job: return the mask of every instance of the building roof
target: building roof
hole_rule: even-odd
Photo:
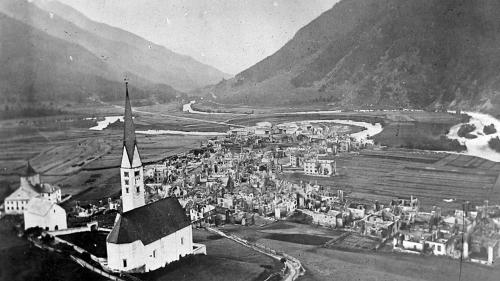
[[[4,200],[24,200],[22,201],[28,200],[38,195],[39,193],[33,189],[33,188],[30,184],[29,186],[25,186],[27,187],[22,186],[17,189]]]
[[[43,184],[38,184],[33,187],[34,190],[39,193],[49,193],[51,194],[57,191],[58,190],[60,190],[60,187],[56,185],[52,185],[47,183],[41,183]]]
[[[124,133],[123,144],[126,150],[129,162],[132,166],[134,153],[134,148],[136,144],[135,126],[133,122],[132,113],[129,95],[128,90],[128,82],[126,82],[126,93],[125,102],[124,125]]]
[[[45,216],[50,210],[55,203],[45,199],[36,197],[30,200],[27,205],[26,210],[29,213],[41,216]]]
[[[107,242],[117,244],[131,243],[135,241],[140,240],[145,245],[149,244],[190,225],[190,220],[187,216],[184,210],[176,198],[169,197],[150,204],[134,209],[119,215],[118,219],[107,238]]]

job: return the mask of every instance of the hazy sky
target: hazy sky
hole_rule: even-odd
[[[235,74],[243,70],[275,52],[289,40],[303,26],[333,6],[339,0],[58,0],[79,10],[91,19],[125,29],[141,36],[153,42],[164,46],[178,53],[187,54],[200,61],[216,67],[225,72]]]

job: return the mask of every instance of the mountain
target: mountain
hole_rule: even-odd
[[[259,104],[285,104],[326,103],[341,107],[391,106],[423,108],[437,108],[442,106],[479,109],[493,112],[500,103],[500,4],[498,0],[343,0],[298,31],[292,39],[275,53],[230,79],[200,90],[203,93],[229,102]]]
[[[93,22],[74,9],[54,1],[29,2],[22,0],[1,0],[0,5],[0,64],[0,96],[8,102],[25,101],[57,101],[62,100],[81,101],[90,96],[97,96],[104,100],[113,100],[122,98],[124,76],[130,80],[134,98],[153,98],[160,102],[168,100],[185,91],[219,81],[227,75],[211,67],[198,62],[189,57],[177,54],[128,32],[101,23]]]

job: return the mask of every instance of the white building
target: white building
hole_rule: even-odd
[[[30,200],[28,204],[24,213],[24,230],[33,227],[40,227],[46,230],[55,230],[66,229],[67,227],[66,211],[61,207],[54,202],[46,199],[37,197]]]
[[[319,158],[317,159],[310,159],[304,162],[304,172],[306,175],[323,176],[331,176],[335,174],[336,172],[336,165],[335,160],[331,159],[323,159]]]
[[[134,124],[132,118],[132,114],[127,85],[126,92],[125,112],[124,119],[124,141],[121,168],[121,183],[123,212],[117,215],[114,226],[106,241],[108,267],[113,271],[144,272],[155,270],[194,252],[193,245],[191,223],[184,210],[176,198],[166,198],[147,205],[145,203],[145,195],[143,179],[143,169],[136,141]]]
[[[20,177],[20,186],[11,194],[5,198],[4,202],[5,214],[12,214],[16,215],[23,214],[27,207],[28,203],[32,198],[41,197],[50,201],[59,202],[61,201],[61,191],[59,187],[45,183],[41,183],[40,178],[40,174],[36,172],[28,162],[27,168],[25,174]]]

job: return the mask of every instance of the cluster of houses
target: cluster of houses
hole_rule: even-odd
[[[323,192],[321,186],[308,184],[303,188],[304,193],[297,193],[297,210],[311,219],[309,223],[335,228],[347,229],[368,236],[379,239],[380,243],[391,242],[394,251],[410,253],[421,253],[454,258],[461,258],[473,262],[490,265],[500,257],[500,205],[489,206],[487,201],[482,205],[473,208],[469,203],[465,203],[463,210],[458,210],[448,215],[443,215],[440,208],[433,207],[431,212],[425,212],[420,209],[420,201],[414,197],[394,199],[385,206],[376,201],[372,204],[353,202],[346,200],[341,189],[334,195]]]

